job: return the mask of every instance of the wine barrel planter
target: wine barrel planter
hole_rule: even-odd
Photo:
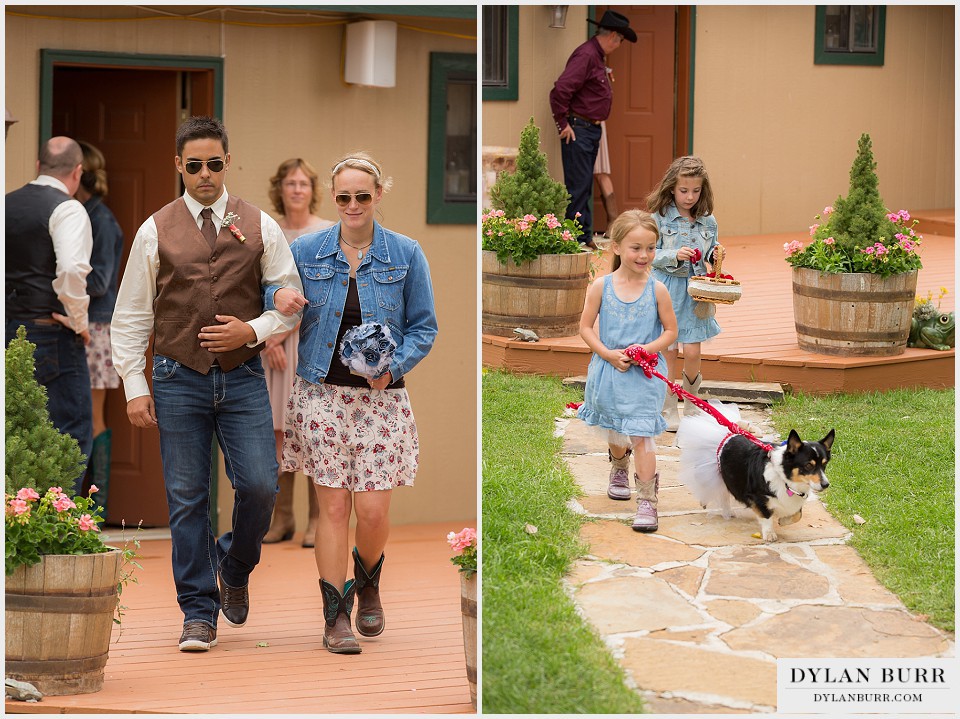
[[[477,574],[473,573],[468,577],[461,572],[461,596],[462,626],[465,656],[466,670],[469,685],[471,701],[475,709],[477,704]]]
[[[512,337],[515,327],[530,329],[543,338],[570,336],[578,333],[579,323],[590,278],[589,271],[592,254],[586,251],[568,255],[542,255],[534,260],[517,265],[511,260],[501,265],[494,251],[482,251],[482,333]]]
[[[830,274],[795,266],[793,270],[793,303],[799,348],[821,354],[840,356],[889,356],[902,354],[906,347],[915,299],[917,271],[885,277],[867,273],[844,273]]]
[[[116,603],[121,551],[114,549],[106,553],[79,555],[45,555],[38,565],[18,567],[5,581],[5,677],[32,683],[43,695],[65,695],[97,692],[102,688]]]

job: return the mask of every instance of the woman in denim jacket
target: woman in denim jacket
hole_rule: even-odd
[[[671,296],[679,328],[678,341],[664,352],[670,377],[675,378],[679,344],[683,344],[683,389],[696,395],[702,382],[700,343],[719,334],[721,330],[714,317],[715,309],[712,304],[693,300],[686,292],[690,276],[707,274],[710,270],[718,235],[717,223],[713,216],[713,193],[706,170],[699,157],[685,156],[676,159],[669,167],[659,185],[648,197],[648,205],[658,224],[659,235],[654,263],[654,277],[665,284]],[[678,397],[668,391],[664,404],[663,415],[668,424],[667,431],[675,432],[679,426]]]
[[[297,375],[287,407],[282,455],[284,471],[301,471],[312,479],[319,503],[315,553],[324,608],[324,646],[333,653],[358,653],[362,650],[351,629],[350,611],[357,598],[356,631],[362,636],[377,636],[384,630],[384,614],[379,599],[379,581],[389,529],[389,508],[392,488],[413,485],[419,457],[416,426],[404,382],[405,375],[430,351],[438,331],[428,264],[418,242],[376,224],[373,214],[390,182],[370,155],[357,152],[342,159],[331,169],[332,193],[341,221],[334,226],[299,238],[290,246],[304,285],[305,298],[291,289],[267,288],[266,304],[288,315],[302,309]],[[387,372],[375,380],[351,374],[341,361],[338,351],[344,334],[354,326],[374,322],[387,326],[397,346]],[[356,514],[356,545],[352,551],[354,577],[347,581],[349,519],[352,511]]]

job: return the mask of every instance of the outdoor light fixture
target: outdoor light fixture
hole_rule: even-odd
[[[550,28],[563,29],[565,28],[565,22],[568,6],[566,5],[555,5],[551,7],[552,15],[551,22],[549,26]]]

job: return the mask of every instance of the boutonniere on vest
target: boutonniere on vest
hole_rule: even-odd
[[[222,221],[222,227],[227,227],[234,237],[242,243],[247,240],[235,223],[240,218],[237,214],[229,211]]]

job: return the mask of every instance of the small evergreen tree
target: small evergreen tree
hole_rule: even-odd
[[[51,487],[60,486],[69,494],[75,482],[84,472],[85,460],[78,443],[73,437],[58,431],[49,418],[46,389],[35,380],[34,344],[26,340],[26,329],[21,326],[5,351],[5,433],[6,447],[5,470],[5,493],[14,494],[21,488],[30,487],[42,495]]]
[[[562,183],[555,181],[548,173],[546,155],[540,151],[540,134],[532,116],[521,133],[515,173],[501,172],[490,190],[491,205],[496,209],[503,210],[507,218],[520,218],[528,214],[538,217],[551,213],[560,218],[564,216],[571,197]]]
[[[850,180],[849,193],[846,198],[838,197],[828,223],[829,232],[838,244],[851,251],[857,246],[862,247],[872,244],[880,238],[891,240],[898,231],[894,224],[887,217],[888,211],[885,207],[878,190],[878,180],[870,136],[864,133],[859,139],[857,155],[850,170]]]

